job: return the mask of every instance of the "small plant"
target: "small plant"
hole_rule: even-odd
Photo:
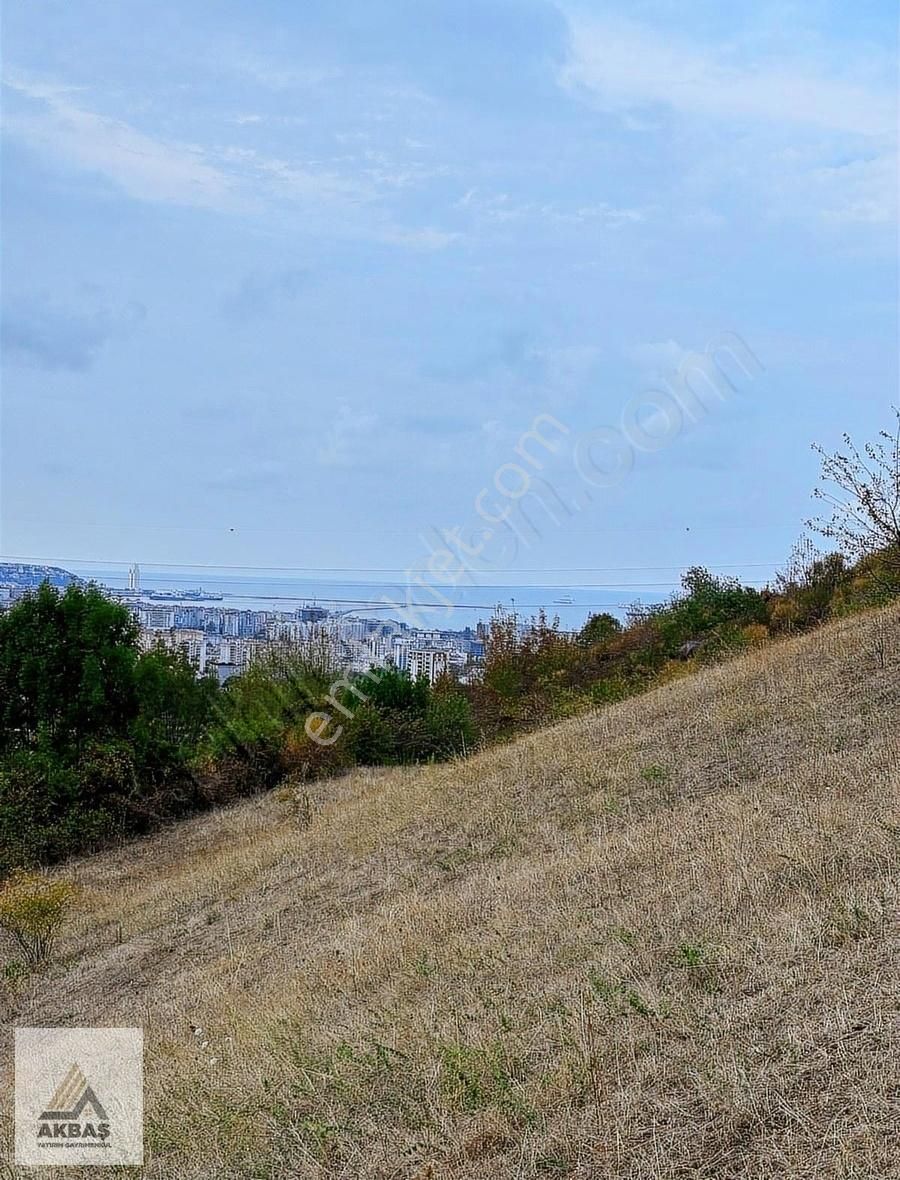
[[[22,952],[25,964],[31,968],[39,967],[48,960],[57,934],[67,913],[77,896],[77,887],[70,882],[20,870],[13,874],[0,888],[0,927],[8,933]]]
[[[484,1046],[474,1046],[462,1044],[440,1045],[443,1091],[453,1107],[469,1113],[493,1107],[500,1110],[510,1118],[529,1122],[534,1115],[520,1093],[516,1078],[517,1068],[498,1041]]]
[[[23,980],[30,974],[28,966],[20,959],[12,959],[5,964],[3,970],[3,976],[10,987],[14,987]]]
[[[446,873],[453,872],[469,863],[477,857],[476,850],[469,846],[466,846],[448,850],[435,859],[436,866]]]
[[[275,793],[275,799],[302,830],[311,826],[314,812],[312,800],[309,793],[300,789],[294,785],[288,784],[279,788]]]
[[[826,920],[826,936],[831,945],[839,946],[858,941],[874,933],[876,926],[873,916],[858,904],[852,904],[841,898],[832,908]]]
[[[436,970],[436,965],[424,949],[415,961],[414,968],[417,974],[423,978],[430,978]]]
[[[695,969],[704,966],[707,961],[707,954],[704,946],[688,943],[682,943],[675,950],[673,954],[673,962],[677,966],[689,969]]]
[[[646,767],[641,770],[641,776],[645,782],[652,784],[661,784],[669,781],[671,775],[669,769],[661,765],[654,764]]]
[[[721,966],[719,957],[720,951],[718,947],[702,942],[689,942],[685,941],[673,948],[669,960],[672,967],[683,974],[684,978],[692,985],[711,993],[718,991],[721,985]]]
[[[618,1016],[633,1012],[648,1018],[654,1018],[658,1015],[636,990],[619,981],[613,981],[593,967],[588,970],[588,981],[592,991],[607,1007],[611,1015]]]
[[[625,946],[631,948],[635,947],[637,942],[637,938],[634,932],[623,926],[614,926],[610,928],[610,936]]]
[[[535,1160],[535,1169],[538,1174],[542,1175],[563,1177],[571,1174],[575,1166],[561,1156],[555,1155],[540,1155]]]

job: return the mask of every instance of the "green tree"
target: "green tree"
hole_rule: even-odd
[[[62,593],[45,583],[0,617],[0,755],[11,750],[46,746],[58,752],[79,752],[94,739],[125,732],[137,716],[139,705],[134,672],[138,660],[137,625],[127,610],[104,596],[96,587],[71,586]]]
[[[580,631],[578,639],[583,646],[593,646],[606,644],[609,640],[621,633],[622,626],[618,619],[609,613],[605,612],[591,615]]]
[[[198,678],[192,665],[183,652],[172,652],[159,647],[141,655],[135,665],[134,684],[138,710],[130,728],[136,759],[145,772],[156,778],[163,777],[175,766],[182,766],[190,762],[205,734],[218,703],[219,691],[216,680],[208,676]]]
[[[0,618],[0,873],[19,864],[49,861],[93,847],[114,836],[137,832],[196,807],[203,800],[191,767],[215,707],[218,689],[214,681],[198,680],[186,658],[159,650],[141,654],[136,626],[129,612],[93,587],[72,586],[61,592],[45,584]]]

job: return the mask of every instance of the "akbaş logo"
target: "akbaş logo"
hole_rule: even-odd
[[[110,1135],[110,1128],[107,1113],[78,1065],[73,1063],[51,1098],[48,1107],[40,1114],[37,1134],[39,1139],[76,1140],[86,1144],[103,1145]],[[87,1111],[91,1111],[90,1120],[84,1116]]]

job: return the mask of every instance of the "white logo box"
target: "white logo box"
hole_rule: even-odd
[[[15,1160],[22,1166],[137,1165],[143,1164],[143,1030],[139,1028],[19,1028],[15,1030]]]

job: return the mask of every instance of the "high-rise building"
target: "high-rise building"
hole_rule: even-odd
[[[391,649],[391,659],[393,663],[399,670],[404,671],[407,667],[407,659],[409,647],[409,640],[404,637],[398,636],[394,636],[392,640]]]
[[[130,568],[128,574],[128,590],[135,593],[140,593],[141,589],[141,577],[139,565],[135,563]]]
[[[139,621],[142,626],[149,629],[171,630],[175,628],[175,608],[169,607],[150,606],[142,608],[139,612]]]
[[[427,648],[411,648],[407,654],[407,669],[411,678],[415,680],[423,676],[433,683],[448,672],[448,651]]]

